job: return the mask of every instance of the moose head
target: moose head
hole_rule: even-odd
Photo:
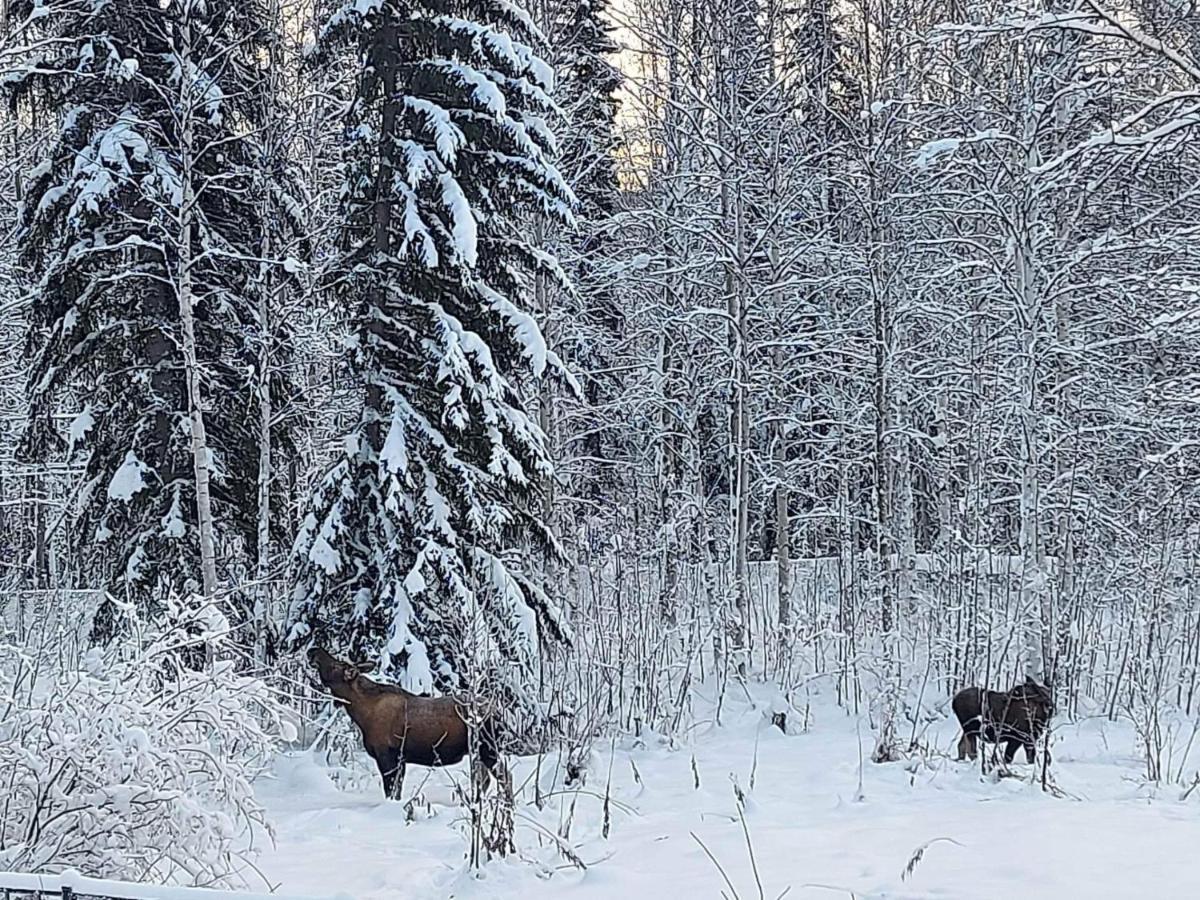
[[[334,657],[323,648],[314,646],[308,652],[308,659],[315,666],[322,685],[336,697],[343,700],[348,700],[351,691],[363,671],[370,671],[371,666],[344,662]]]

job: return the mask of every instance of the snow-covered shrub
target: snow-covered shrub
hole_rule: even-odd
[[[252,777],[270,760],[281,724],[274,697],[263,682],[237,674],[233,663],[223,660],[229,628],[223,617],[198,602],[172,603],[164,627],[149,626],[123,647],[89,650],[76,665],[49,666],[46,658],[5,635],[0,642],[0,870],[55,871],[70,867],[98,877],[221,886],[243,884],[247,861],[269,829],[251,788]],[[216,659],[201,672],[188,668],[198,644],[205,644]]]

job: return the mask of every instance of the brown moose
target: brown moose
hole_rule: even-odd
[[[1005,745],[1004,760],[1006,764],[1012,764],[1018,747],[1024,746],[1027,762],[1034,763],[1036,744],[1044,732],[1053,712],[1053,703],[1049,687],[1027,678],[1025,682],[1006,692],[989,691],[978,687],[967,688],[957,693],[952,702],[952,708],[963,730],[958,746],[958,759],[976,759],[979,740]],[[1046,762],[1050,763],[1050,753],[1046,748]]]
[[[315,647],[309,650],[308,658],[316,666],[321,682],[345,708],[362,735],[364,747],[376,763],[382,778],[385,797],[399,799],[407,763],[435,767],[456,764],[469,754],[471,732],[463,714],[465,709],[458,700],[448,697],[433,698],[414,694],[395,686],[378,683],[361,674],[360,667],[340,661],[323,649]],[[479,765],[473,768],[482,792],[486,788],[498,763],[497,735],[494,720],[488,716],[481,728],[479,736]]]

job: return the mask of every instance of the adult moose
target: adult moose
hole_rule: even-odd
[[[976,759],[979,740],[1005,745],[1004,761],[1007,765],[1012,763],[1018,747],[1024,746],[1027,762],[1034,763],[1035,747],[1045,730],[1054,709],[1050,688],[1027,677],[1025,682],[1006,692],[991,691],[976,687],[969,687],[957,693],[952,702],[952,708],[963,730],[958,746],[958,759]],[[1050,755],[1047,747],[1045,761],[1050,762]]]
[[[321,683],[344,705],[351,719],[361,732],[365,750],[375,761],[381,775],[385,797],[399,799],[407,763],[435,767],[456,764],[469,754],[471,743],[471,729],[464,717],[465,707],[458,701],[450,697],[433,698],[413,694],[398,687],[375,682],[362,674],[358,666],[338,660],[322,648],[314,647],[308,651],[308,659],[316,666]],[[498,763],[497,731],[494,719],[486,717],[479,733],[479,766],[473,774],[480,780],[480,790],[485,790]]]

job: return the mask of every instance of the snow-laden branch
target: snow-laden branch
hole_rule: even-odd
[[[49,871],[74,867],[108,877],[142,881],[241,887],[253,848],[269,830],[250,783],[273,756],[276,734],[288,732],[272,693],[261,681],[237,673],[230,662],[219,662],[206,672],[190,668],[198,645],[220,648],[229,640],[229,623],[215,608],[198,600],[166,603],[166,624],[136,622],[130,630],[143,635],[128,646],[88,650],[80,660],[50,665],[20,642],[0,641],[0,695],[8,699],[0,714],[0,778],[8,799],[0,815],[0,870]],[[85,612],[77,609],[59,619],[74,626]]]
[[[1033,168],[1034,174],[1045,174],[1061,169],[1069,162],[1090,151],[1108,147],[1123,150],[1153,151],[1168,141],[1200,126],[1200,61],[1189,59],[1159,39],[1148,34],[1104,7],[1096,0],[1085,0],[1086,10],[1008,16],[981,25],[956,23],[939,24],[935,32],[948,35],[981,36],[1025,36],[1039,32],[1069,32],[1097,39],[1123,42],[1169,64],[1190,86],[1164,92],[1121,118],[1110,126],[1068,146],[1051,158]],[[1166,119],[1147,126],[1153,118],[1165,114]]]

